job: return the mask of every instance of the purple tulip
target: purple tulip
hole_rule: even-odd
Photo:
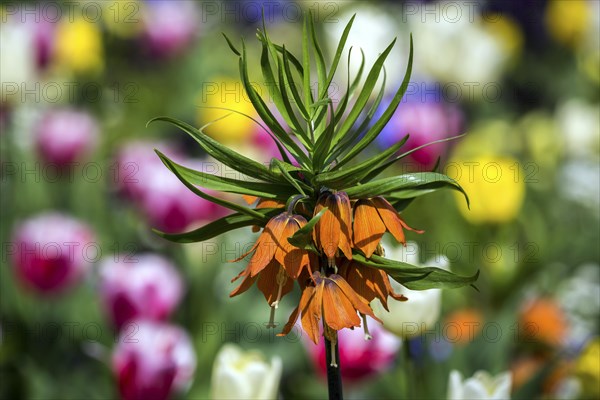
[[[405,152],[434,141],[451,137],[460,134],[463,124],[463,115],[460,109],[454,104],[446,103],[443,99],[441,93],[430,91],[424,92],[418,91],[406,96],[399,106],[389,122],[378,137],[377,141],[381,148],[388,148],[398,142],[409,133],[410,136],[406,144],[400,151]],[[416,164],[419,170],[427,170],[433,167],[438,157],[446,155],[448,148],[448,141],[426,147],[416,151],[406,159],[409,163]],[[435,87],[430,83],[426,84],[422,83],[417,85],[421,89]],[[379,116],[389,103],[389,100],[383,102],[379,112]]]
[[[34,36],[36,52],[36,58],[38,69],[42,70],[48,67],[52,59],[54,47],[56,24],[45,18],[40,18],[38,21],[34,22]]]
[[[91,267],[91,263],[97,255],[98,250],[92,230],[86,225],[71,217],[57,213],[44,213],[31,218],[23,222],[17,229],[14,235],[11,250],[12,260],[17,276],[28,287],[41,293],[57,293],[78,282]]]
[[[82,158],[84,154],[91,152],[96,146],[99,134],[99,129],[96,121],[91,115],[86,112],[73,109],[57,109],[55,110],[49,110],[41,119],[38,123],[36,129],[36,143],[38,151],[41,157],[45,162],[55,164],[64,167]]]
[[[107,313],[118,328],[122,327],[125,323],[134,319],[142,318],[159,321],[164,320],[171,314],[178,304],[182,296],[183,290],[183,283],[175,267],[167,260],[160,256],[151,254],[142,254],[133,256],[117,255],[115,259],[107,259],[102,262],[100,269],[100,295]]]
[[[179,327],[163,323],[141,320],[136,320],[129,323],[121,333],[118,344],[113,353],[113,369],[117,379],[121,398],[125,400],[143,400],[147,399],[158,400],[168,399],[172,392],[185,389],[192,381],[196,365],[196,356],[190,340],[185,331]]]
[[[365,340],[363,329],[345,329],[338,331],[339,353],[339,361],[342,377],[345,382],[359,382],[391,368],[402,341],[394,335],[386,331],[376,322],[369,318],[369,325],[371,340]],[[304,341],[314,364],[321,375],[326,377],[326,366],[325,351],[322,339],[318,346],[308,340]]]
[[[142,37],[145,46],[151,54],[160,58],[167,58],[172,57],[180,53],[188,47],[195,39],[200,22],[197,9],[194,3],[190,1],[179,1],[175,2],[169,1],[147,1],[144,13],[144,29]]]

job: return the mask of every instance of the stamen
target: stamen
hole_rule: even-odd
[[[335,263],[335,259],[333,258],[329,258],[327,259],[328,265],[328,267],[334,269],[334,273],[336,274],[338,273],[338,269],[336,264]]]
[[[278,287],[277,299],[271,305],[271,309],[269,323],[267,324],[267,328],[275,328],[276,326],[274,321],[275,315],[275,311],[278,307],[278,305],[281,299],[283,286],[284,286],[287,280],[287,277],[283,268],[280,269],[277,275],[276,280]]]
[[[365,314],[360,313],[361,317],[363,321],[364,339],[367,340],[367,341],[372,339],[372,337],[370,334],[368,327],[367,319]]]

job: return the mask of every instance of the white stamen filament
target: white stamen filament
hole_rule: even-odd
[[[283,286],[284,286],[287,280],[287,277],[283,268],[281,268],[277,274],[276,281],[278,285],[278,289],[277,298],[271,305],[271,309],[269,323],[267,324],[267,328],[275,328],[276,326],[274,321],[275,315],[275,311],[278,307],[278,305],[281,299]]]

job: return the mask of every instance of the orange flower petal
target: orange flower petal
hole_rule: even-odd
[[[328,278],[323,291],[323,310],[325,322],[329,327],[335,330],[360,326],[360,319],[357,314],[355,309],[350,301],[339,288],[336,284],[329,279]]]
[[[319,230],[319,241],[317,244],[323,251],[328,258],[334,258],[336,254],[339,245],[341,230],[340,221],[338,217],[339,214],[337,209],[338,205],[331,195],[325,199],[325,205],[328,209],[318,222],[315,228]]]
[[[403,222],[396,211],[391,204],[381,197],[375,197],[371,199],[387,229],[394,237],[399,243],[406,244],[405,236],[403,230]]]
[[[305,288],[301,297],[300,304],[299,306],[301,311],[301,323],[304,330],[314,343],[317,344],[319,340],[319,325],[320,315],[317,310],[314,309],[314,298],[316,293],[320,291],[314,287],[310,286]]]
[[[375,316],[371,309],[369,305],[363,301],[343,278],[338,275],[334,274],[329,277],[341,290],[351,303],[354,308],[358,311],[362,313],[370,316],[377,321],[381,322],[381,320]]]
[[[277,282],[277,276],[282,267],[275,261],[272,261],[258,276],[258,280],[257,287],[263,294],[266,300],[269,305],[276,301],[279,291],[279,285]],[[282,297],[289,293],[293,288],[293,279],[287,278],[282,288],[281,297]]]
[[[291,330],[295,324],[297,320],[299,315],[300,309],[299,307],[296,307],[290,315],[290,316],[281,333],[277,334],[277,336],[284,336],[288,334]]]
[[[340,222],[340,239],[338,243],[338,246],[347,259],[352,259],[352,209],[348,195],[344,192],[337,192],[332,197],[334,198],[337,205],[335,212],[336,216]]]
[[[230,297],[233,297],[245,292],[246,291],[251,287],[256,280],[258,278],[255,276],[253,277],[249,275],[246,275],[244,279],[240,285],[229,294]]]
[[[371,257],[386,230],[386,227],[379,214],[370,200],[361,200],[356,203],[354,210],[353,243],[355,247],[361,250],[367,258]]]

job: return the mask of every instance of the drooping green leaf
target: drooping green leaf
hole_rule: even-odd
[[[460,276],[446,270],[434,267],[421,267],[398,261],[387,259],[380,256],[374,255],[368,259],[362,253],[353,253],[353,259],[358,262],[366,266],[380,269],[385,271],[395,280],[411,290],[422,290],[438,288],[458,288],[471,285],[478,279],[479,271],[471,276]]]
[[[300,93],[297,87],[290,68],[289,61],[289,57],[290,53],[285,49],[285,46],[283,46],[283,64],[285,76],[287,84],[286,87],[290,92],[297,106],[305,121],[309,121],[310,117],[309,113],[306,107],[303,103]]]
[[[181,166],[175,163],[159,151],[155,150],[166,167],[189,189],[195,194],[213,203],[247,215],[259,219],[265,219],[263,215],[253,209],[216,197],[202,191],[185,179],[179,171]]]
[[[316,224],[328,209],[329,208],[325,207],[310,219],[305,226],[296,231],[292,237],[288,238],[288,242],[294,246],[303,249],[307,247],[311,243],[312,239],[312,230]]]
[[[209,155],[231,168],[242,173],[264,181],[276,183],[285,181],[282,176],[271,171],[264,165],[242,155],[221,144],[204,133],[200,130],[182,121],[177,120],[173,118],[164,117],[156,117],[150,120],[148,124],[158,121],[163,121],[176,126],[197,141],[200,145]]]
[[[383,195],[392,194],[396,198],[412,198],[444,188],[449,188],[461,192],[469,205],[469,200],[467,195],[459,184],[454,180],[445,175],[432,172],[418,172],[416,173],[410,173],[392,177],[384,178],[355,186],[345,189],[348,196],[356,198],[368,198]]]
[[[205,241],[229,231],[249,226],[259,226],[264,227],[266,224],[265,219],[257,219],[247,215],[238,213],[235,213],[219,219],[201,227],[195,230],[183,233],[167,233],[154,229],[153,231],[160,236],[170,241],[178,243],[191,243]],[[261,213],[268,219],[281,212],[281,209],[260,209]]]
[[[177,170],[179,178],[192,185],[203,187],[209,189],[225,192],[274,199],[284,200],[295,193],[294,188],[287,184],[283,184],[260,182],[256,182],[245,180],[241,180],[217,176],[192,169],[178,164],[171,160],[159,151],[157,153],[163,162],[169,165]]]

